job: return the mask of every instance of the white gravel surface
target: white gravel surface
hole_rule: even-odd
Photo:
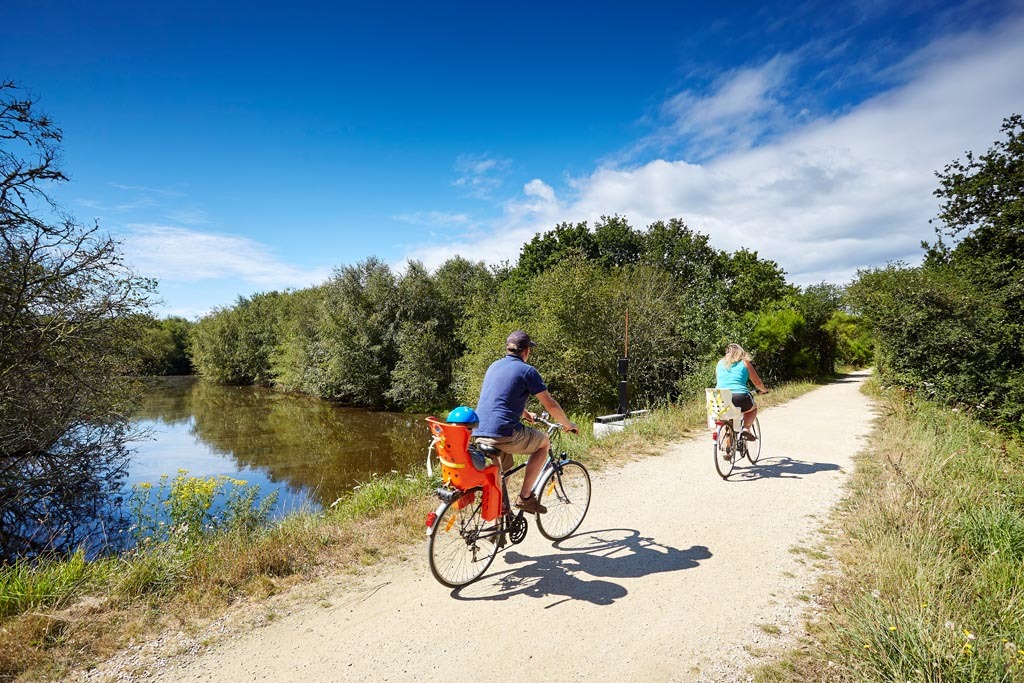
[[[467,677],[514,681],[749,681],[748,668],[791,645],[802,630],[802,616],[821,565],[805,550],[821,543],[820,529],[842,493],[856,453],[863,449],[873,418],[871,403],[859,390],[867,374],[860,372],[760,414],[764,449],[756,467],[742,460],[727,482],[714,469],[709,435],[681,441],[663,453],[594,475],[592,506],[577,535],[553,546],[532,526],[524,543],[501,551],[486,575],[473,585],[453,592],[433,581],[426,560],[426,540],[403,560],[386,563],[359,576],[334,577],[287,599],[221,619],[197,637],[173,634],[130,650],[81,678],[96,681],[417,681]]]

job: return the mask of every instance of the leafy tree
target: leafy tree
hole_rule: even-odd
[[[192,324],[186,319],[179,317],[171,317],[161,320],[148,316],[142,316],[139,323],[140,331],[131,348],[131,353],[137,357],[139,375],[186,375],[192,373],[192,366],[188,356],[188,339]]]
[[[805,321],[804,334],[802,345],[813,360],[813,375],[826,376],[834,372],[837,358],[837,339],[828,324],[834,313],[840,309],[843,299],[843,291],[839,286],[823,282],[819,284],[806,287],[796,298],[796,304]]]
[[[650,225],[645,235],[644,244],[643,262],[667,272],[676,283],[713,282],[722,280],[728,273],[728,259],[727,255],[711,246],[707,235],[694,232],[681,219],[673,218],[667,222],[657,221]]]
[[[989,151],[978,158],[968,150],[965,161],[955,160],[937,174],[941,184],[934,194],[944,200],[939,216],[942,226],[937,230],[940,236],[939,250],[943,250],[941,236],[961,240],[951,252],[944,251],[948,260],[961,273],[998,298],[1000,304],[1020,322],[1024,312],[1024,273],[1021,268],[1024,258],[1024,116],[1015,114],[1003,121],[1001,129],[1007,139],[997,141]]]
[[[581,256],[587,259],[596,259],[599,255],[597,242],[585,221],[574,224],[563,222],[550,231],[536,234],[531,241],[523,246],[516,266],[518,270],[528,276],[535,276],[549,269],[565,258],[572,256]]]
[[[391,373],[391,385],[386,394],[390,403],[412,409],[426,410],[452,401],[452,382],[451,373],[453,360],[460,350],[458,342],[454,313],[441,298],[437,285],[429,273],[420,262],[410,262],[397,287],[398,323],[396,335],[397,361]]]
[[[356,265],[339,269],[324,287],[326,299],[320,333],[324,343],[326,355],[325,397],[349,401],[368,406],[384,406],[388,404],[387,394],[391,386],[391,372],[397,362],[398,305],[396,279],[389,267],[381,259],[371,258]]]
[[[611,217],[603,216],[598,220],[594,227],[594,240],[598,255],[598,262],[607,267],[620,267],[638,263],[643,252],[644,242],[644,235],[633,230],[627,221],[625,217],[616,215]]]
[[[761,376],[766,382],[771,383],[795,377],[813,376],[815,369],[813,355],[801,342],[806,328],[806,320],[800,311],[783,302],[764,307],[759,313],[747,313],[744,318],[748,330],[741,343],[754,357]]]
[[[836,358],[838,363],[856,367],[863,367],[869,365],[872,361],[874,351],[873,346],[873,338],[866,320],[862,317],[853,315],[843,310],[837,310],[832,313],[824,328],[836,339]]]
[[[193,363],[199,373],[210,380],[230,384],[271,384],[273,376],[272,360],[278,344],[282,294],[276,292],[256,294],[249,298],[239,297],[234,307],[217,309],[209,316],[200,320],[191,332],[190,345]]]
[[[991,344],[993,309],[985,304],[985,295],[968,285],[950,268],[907,268],[898,263],[882,268],[862,271],[850,290],[851,300],[871,323],[876,336],[876,364],[889,382],[925,391],[930,396],[955,403],[964,402],[974,406],[994,405],[1003,389],[1014,390],[991,375],[1001,364],[998,347]]]
[[[926,258],[920,268],[907,268],[901,264],[862,272],[851,288],[851,300],[870,323],[876,337],[876,362],[888,381],[911,387],[950,403],[967,406],[1010,430],[1024,431],[1024,346],[1019,342],[1024,334],[1024,118],[1015,114],[1003,121],[1002,131],[1005,137],[980,157],[968,151],[965,160],[953,161],[937,174],[941,184],[934,194],[945,200],[939,215],[938,242],[926,247]]]
[[[327,396],[327,349],[320,332],[326,296],[322,287],[314,287],[288,293],[279,300],[282,307],[279,321],[278,342],[270,356],[271,370],[274,385],[282,390],[302,392],[316,396]]]
[[[730,283],[728,295],[728,305],[730,310],[740,315],[749,312],[756,312],[764,305],[798,293],[796,288],[785,281],[785,272],[775,261],[759,258],[756,251],[740,249],[731,256],[726,267]]]
[[[49,118],[37,111],[34,101],[8,81],[0,83],[0,545],[5,556],[39,552],[56,544],[75,544],[90,532],[82,522],[102,511],[104,496],[123,466],[128,428],[126,419],[135,390],[128,375],[138,369],[127,350],[138,331],[138,315],[145,311],[155,283],[138,277],[126,265],[116,243],[94,226],[80,225],[48,196],[48,184],[68,180],[58,164],[62,133]]]
[[[512,329],[526,329],[540,344],[531,358],[561,403],[577,411],[608,412],[617,406],[617,361],[625,351],[625,313],[630,312],[629,352],[632,405],[650,404],[672,392],[686,366],[687,353],[691,350],[666,322],[676,317],[676,300],[669,275],[651,267],[607,268],[580,256],[562,261],[531,281],[527,299],[532,305],[525,315],[501,304],[508,292],[497,292],[496,302],[479,326],[481,333],[469,341],[469,349],[459,366],[463,378],[461,399],[471,404],[476,401],[485,369],[504,353],[504,339]]]

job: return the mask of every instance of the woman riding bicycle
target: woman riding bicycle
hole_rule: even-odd
[[[751,361],[751,357],[739,344],[731,343],[727,346],[724,357],[718,361],[716,368],[716,388],[730,390],[733,404],[739,408],[743,416],[743,439],[750,441],[757,439],[750,428],[757,414],[757,407],[749,391],[748,382],[752,382],[761,394],[768,392]]]

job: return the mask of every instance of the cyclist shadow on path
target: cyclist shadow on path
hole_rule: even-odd
[[[462,600],[505,600],[517,595],[539,598],[565,596],[547,608],[571,600],[581,600],[600,605],[609,605],[628,594],[626,587],[605,578],[638,578],[652,574],[693,568],[713,555],[706,546],[695,546],[682,550],[661,544],[633,529],[607,529],[581,533],[554,544],[559,552],[541,556],[526,556],[513,549],[506,550],[497,560],[513,566],[509,569],[488,573],[474,584],[452,591],[452,597]]]
[[[827,471],[837,471],[841,469],[838,464],[823,462],[811,462],[793,459],[788,457],[777,457],[766,459],[761,459],[757,464],[742,466],[738,464],[729,477],[727,481],[734,482],[755,481],[761,479],[777,478],[782,479],[799,479],[806,475]]]

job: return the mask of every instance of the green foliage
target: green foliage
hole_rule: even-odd
[[[287,391],[301,392],[317,396],[327,396],[327,347],[320,333],[324,314],[325,296],[323,288],[317,287],[289,293],[281,299],[282,309],[279,325],[278,343],[270,357],[271,369],[275,386]]]
[[[399,305],[396,277],[381,259],[372,258],[353,266],[339,269],[325,287],[325,313],[320,332],[326,352],[326,370],[325,397],[344,400],[370,406],[384,406],[390,386],[390,374],[398,359],[397,341]]]
[[[923,266],[911,269],[900,264],[862,272],[851,290],[851,300],[869,321],[877,338],[876,351],[878,362],[888,381],[915,388],[948,403],[967,406],[1009,430],[1024,431],[1024,316],[1024,118],[1015,114],[1004,121],[1002,131],[1005,137],[979,158],[969,151],[965,161],[954,161],[937,174],[941,183],[935,194],[945,200],[939,218],[942,222],[937,243],[928,246]],[[960,241],[953,248],[943,242],[943,237]]]
[[[726,267],[730,281],[727,306],[737,314],[758,311],[766,303],[780,300],[788,296],[797,294],[797,289],[786,282],[784,270],[774,261],[759,258],[756,251],[740,249],[729,258]]]
[[[582,257],[586,259],[596,259],[599,253],[597,244],[585,221],[575,224],[563,222],[550,231],[536,234],[531,241],[523,246],[517,264],[517,269],[528,277],[534,277],[549,269],[564,259],[571,257]]]
[[[721,283],[724,287],[731,274],[729,267],[729,256],[725,253],[710,247],[709,236],[693,232],[682,220],[673,218],[667,222],[657,221],[650,225],[644,237],[643,262],[668,273],[677,285]]]
[[[804,336],[801,343],[811,361],[810,373],[803,376],[820,376],[829,374],[834,370],[837,358],[837,339],[829,329],[828,324],[833,314],[839,310],[844,300],[844,292],[838,286],[826,283],[805,287],[797,298],[797,307],[804,317]]]
[[[603,216],[595,223],[593,237],[597,252],[597,262],[607,267],[620,267],[638,263],[641,258],[644,247],[644,236],[632,229],[625,217],[616,215],[611,217]]]
[[[85,557],[85,553],[81,550],[64,559],[35,562],[22,559],[10,564],[0,566],[0,618],[7,617],[33,609],[39,609],[59,604],[63,602],[88,580],[90,566]]]
[[[745,347],[753,356],[763,380],[772,384],[784,377],[800,377],[813,376],[814,370],[808,349],[800,345],[799,341],[804,333],[806,322],[801,312],[793,308],[780,306],[766,309],[757,314],[749,313],[744,317],[749,331],[745,337]]]
[[[245,301],[202,320],[193,334],[193,357],[201,372],[220,381],[246,381],[246,377],[267,377],[277,387],[356,404],[426,412],[476,400],[485,370],[503,352],[505,336],[513,329],[526,329],[543,344],[532,357],[557,398],[570,410],[604,412],[617,405],[617,361],[626,351],[626,318],[628,312],[631,406],[652,405],[684,393],[696,393],[711,380],[713,363],[729,339],[744,341],[752,326],[774,380],[832,372],[836,356],[836,337],[823,328],[839,305],[839,290],[824,285],[801,292],[787,283],[779,265],[745,249],[730,255],[711,247],[708,236],[693,232],[679,219],[655,222],[645,231],[634,230],[623,216],[602,216],[591,231],[586,223],[563,223],[524,244],[518,263],[489,270],[482,264],[454,257],[432,273],[414,261],[399,275],[377,258],[341,270],[323,287],[273,296],[272,311],[261,320],[268,328],[257,345],[242,338],[255,336],[250,322],[238,316],[252,303]],[[785,316],[799,318],[801,325],[785,333],[773,328],[794,323]]]
[[[1007,339],[1005,330],[1001,329],[1002,311],[986,296],[947,265],[934,265],[913,269],[894,266],[862,272],[857,282],[850,288],[851,299],[870,322],[876,338],[876,363],[888,382],[919,390],[930,396],[951,404],[969,406],[1011,428],[1019,428],[1024,374],[1012,348],[1017,340]]]
[[[836,361],[841,364],[856,367],[863,367],[870,364],[874,356],[874,341],[866,320],[862,317],[853,315],[843,310],[835,310],[822,328],[836,340]]]
[[[172,317],[161,320],[148,316],[140,316],[139,333],[130,352],[137,357],[137,372],[142,375],[155,376],[192,374],[192,365],[188,355],[188,341],[192,324],[184,318]]]
[[[275,292],[254,295],[249,298],[240,297],[233,307],[216,309],[212,314],[200,320],[191,330],[190,343],[192,361],[198,373],[211,380],[231,384],[269,384],[272,379],[272,361],[279,338],[279,316],[285,295]]]

